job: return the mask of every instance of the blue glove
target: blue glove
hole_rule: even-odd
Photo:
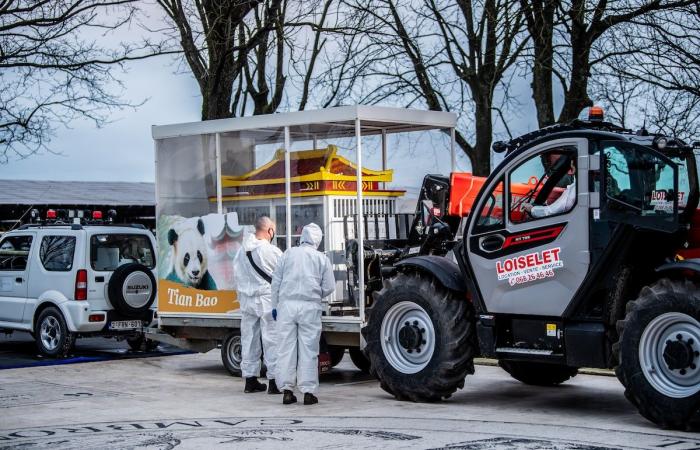
[[[277,321],[277,311],[276,309],[272,309],[272,314],[273,320]]]

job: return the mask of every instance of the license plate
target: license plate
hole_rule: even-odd
[[[109,329],[114,330],[141,328],[142,326],[142,320],[130,320],[128,321],[114,321],[109,323]]]

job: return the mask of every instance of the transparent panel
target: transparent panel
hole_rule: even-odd
[[[505,224],[504,219],[504,184],[502,178],[491,192],[478,214],[473,231],[474,234],[480,233],[502,228]]]
[[[575,181],[576,167],[575,163],[577,154],[575,146],[566,146],[556,149],[552,149],[532,157],[522,163],[509,173],[509,200],[510,220],[514,223],[520,223],[567,213],[575,206],[577,189]]]
[[[315,223],[323,230],[324,236],[319,248],[333,263],[336,281],[336,292],[325,300],[325,314],[330,315],[357,315],[357,294],[352,291],[358,287],[348,285],[348,268],[346,262],[346,250],[348,242],[356,237],[352,226],[355,219],[357,199],[356,192],[356,163],[357,157],[354,122],[338,124],[314,124],[290,127],[291,146],[290,151],[290,167],[291,209],[290,213],[292,245],[298,246],[303,227],[310,223]],[[284,208],[279,208],[282,215]]]

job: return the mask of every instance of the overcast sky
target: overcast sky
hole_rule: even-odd
[[[5,179],[120,181],[154,181],[153,142],[151,138],[151,125],[195,121],[200,118],[201,98],[195,81],[190,75],[175,74],[175,67],[168,56],[130,63],[128,74],[118,76],[125,84],[124,99],[135,103],[148,100],[136,110],[124,109],[113,113],[110,123],[99,129],[95,128],[94,123],[87,121],[74,121],[70,129],[58,128],[56,135],[49,145],[58,155],[46,153],[31,156],[23,160],[11,160],[7,165],[0,165],[0,178]]]

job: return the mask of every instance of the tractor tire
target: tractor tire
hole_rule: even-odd
[[[345,354],[345,346],[333,346],[329,345],[328,348],[327,346],[330,357],[331,368],[337,366],[342,360]]]
[[[638,409],[641,415],[664,428],[692,431],[700,429],[700,289],[690,281],[662,279],[652,285],[643,288],[636,300],[628,303],[625,319],[617,323],[619,356],[619,364],[615,369],[618,378],[625,388],[625,395]]]
[[[371,365],[370,361],[365,355],[363,351],[358,347],[350,347],[349,350],[350,357],[355,367],[361,371],[366,374],[370,374]]]
[[[542,363],[515,361],[506,361],[502,360],[498,362],[499,366],[515,379],[525,384],[539,386],[553,386],[558,385],[576,376],[578,372],[577,368],[561,365]]]
[[[464,296],[447,289],[430,276],[418,273],[406,274],[401,273],[386,281],[383,289],[375,295],[374,305],[369,314],[368,324],[362,331],[367,344],[364,350],[369,359],[372,373],[379,379],[382,388],[400,400],[430,402],[448,398],[458,389],[463,387],[465,376],[474,372],[473,358],[477,353],[477,346],[473,308]]]

